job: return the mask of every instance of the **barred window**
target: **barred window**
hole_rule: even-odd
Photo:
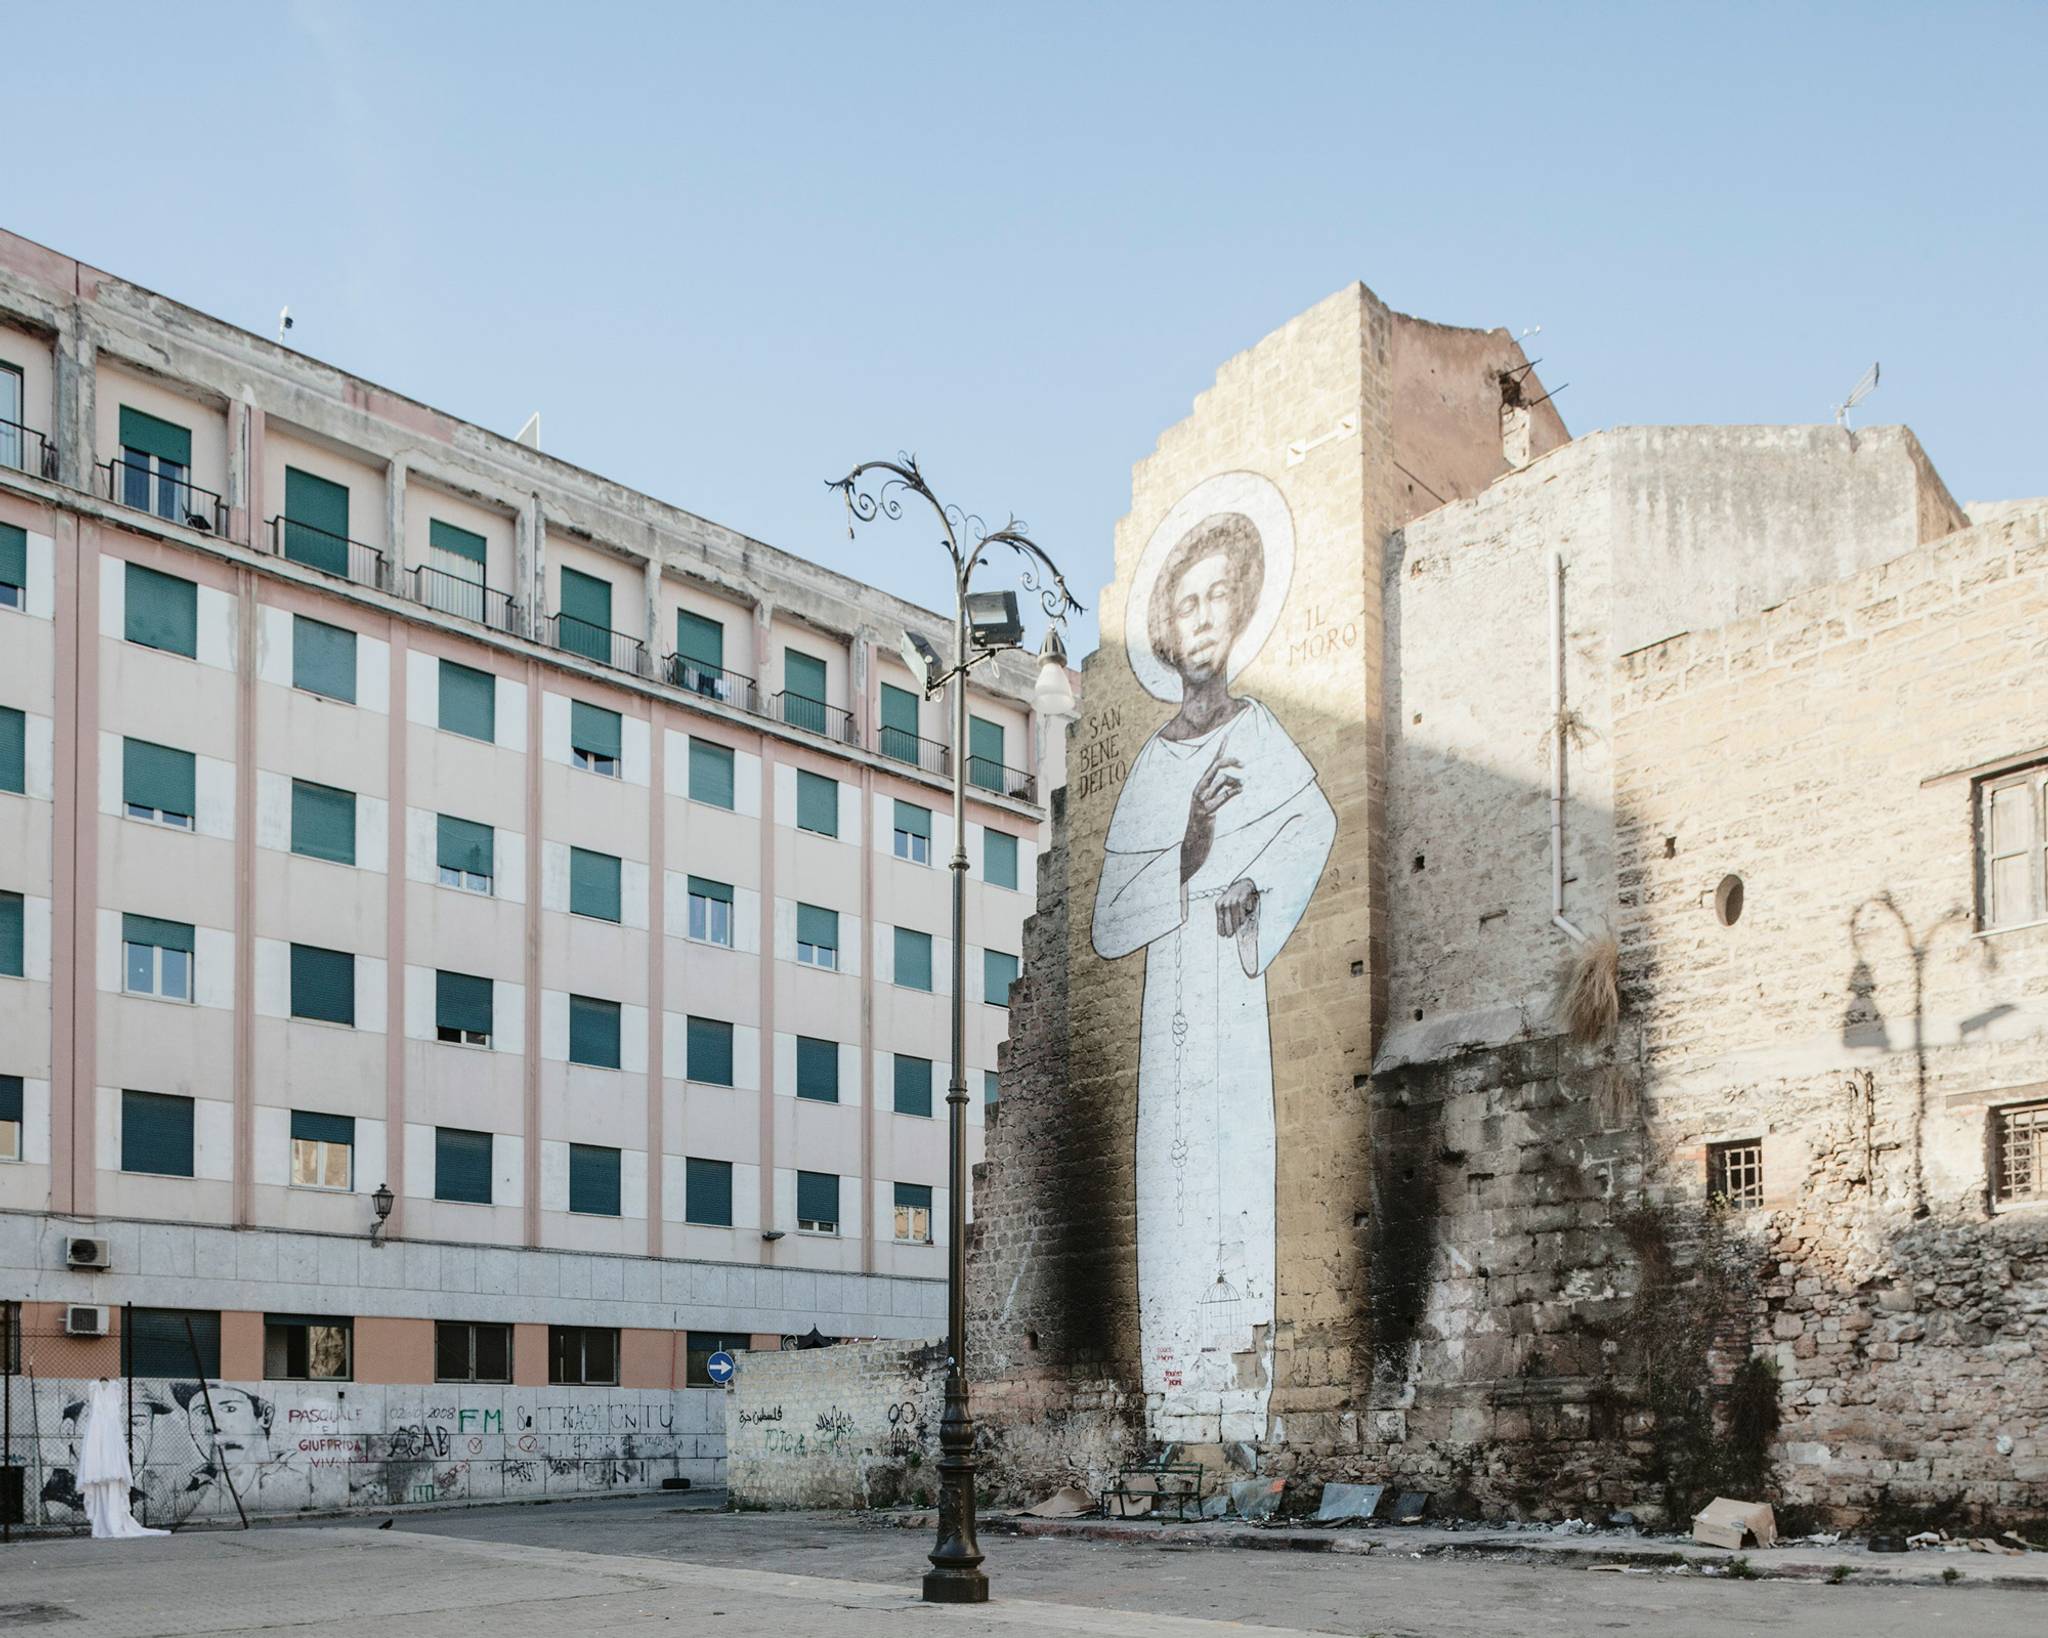
[[[2048,919],[2048,766],[2039,764],[1983,781],[1979,787],[1979,827],[1980,925],[1986,930],[2017,926]]]
[[[1994,1195],[1999,1204],[2048,1200],[2048,1102],[2002,1108],[1994,1111]]]
[[[1707,1154],[1707,1192],[1710,1200],[1733,1209],[1751,1209],[1763,1205],[1762,1149],[1761,1140],[1750,1139],[1710,1145]]]

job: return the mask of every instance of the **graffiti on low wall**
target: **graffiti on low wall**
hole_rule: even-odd
[[[883,1506],[936,1493],[936,1444],[943,1397],[943,1347],[936,1344],[887,1342],[748,1356],[734,1384],[730,1487],[737,1503],[760,1506]]]

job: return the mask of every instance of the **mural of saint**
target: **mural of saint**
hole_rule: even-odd
[[[1337,826],[1314,769],[1268,706],[1229,687],[1274,631],[1287,595],[1293,556],[1292,522],[1277,488],[1257,475],[1232,471],[1203,482],[1172,509],[1141,556],[1126,607],[1126,646],[1140,684],[1179,710],[1147,740],[1132,764],[1111,819],[1092,923],[1093,948],[1107,960],[1147,952],[1139,1036],[1136,1198],[1139,1303],[1149,1427],[1158,1440],[1257,1440],[1267,1433],[1275,1294],[1276,1105],[1265,976],[1300,921],[1325,867]]]

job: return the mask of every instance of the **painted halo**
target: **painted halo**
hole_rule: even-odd
[[[1190,530],[1209,516],[1236,512],[1250,520],[1260,537],[1264,558],[1264,576],[1260,599],[1232,647],[1225,676],[1233,680],[1258,654],[1277,624],[1289,590],[1294,554],[1294,527],[1284,498],[1272,481],[1249,471],[1231,471],[1208,478],[1184,495],[1158,524],[1140,557],[1125,605],[1125,639],[1130,663],[1141,685],[1154,697],[1173,704],[1183,699],[1183,684],[1178,672],[1152,649],[1147,616],[1155,581],[1167,558]]]

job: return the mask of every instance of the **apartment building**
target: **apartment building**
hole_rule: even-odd
[[[250,1479],[259,1506],[509,1492],[552,1414],[582,1443],[552,1487],[719,1476],[723,1428],[704,1367],[714,1348],[776,1347],[787,1335],[928,1336],[944,1325],[950,772],[945,701],[925,702],[894,654],[906,628],[944,645],[950,621],[23,241],[0,233],[0,1302],[17,1366],[42,1333],[46,1378],[107,1374],[80,1336],[73,1370],[52,1335],[103,1323],[137,1376],[217,1378],[344,1441],[317,1470]],[[977,670],[970,694],[968,952],[971,1157],[978,1158],[1044,821],[1034,660],[1009,654]],[[382,1487],[395,1427],[479,1404],[479,1384],[501,1393],[502,1442],[463,1467]],[[17,1478],[33,1509],[51,1480]]]

